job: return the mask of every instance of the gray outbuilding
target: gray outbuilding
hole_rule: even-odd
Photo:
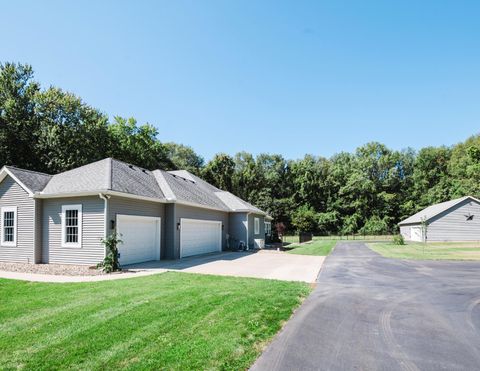
[[[417,242],[470,241],[480,241],[480,200],[470,196],[460,198],[430,206],[406,219],[399,223],[400,231],[405,240]]]

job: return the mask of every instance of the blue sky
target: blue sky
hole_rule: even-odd
[[[208,159],[216,152],[235,153],[239,151],[281,153],[288,158],[297,158],[306,153],[328,156],[343,150],[350,151],[369,141],[380,141],[395,149],[457,143],[480,131],[480,1],[406,1],[271,1],[235,0],[213,1],[11,1],[1,0],[2,20],[0,24],[0,61],[14,61],[32,64],[42,85],[55,85],[78,94],[88,103],[111,115],[131,116],[159,127],[160,140],[186,143]]]

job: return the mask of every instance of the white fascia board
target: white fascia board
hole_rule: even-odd
[[[101,193],[105,195],[115,196],[148,201],[161,203],[165,203],[168,201],[164,199],[135,195],[116,191],[108,190],[98,190],[94,191],[81,192],[61,193],[51,193],[53,194],[35,193],[34,198],[44,199],[59,198],[91,196],[97,196]]]

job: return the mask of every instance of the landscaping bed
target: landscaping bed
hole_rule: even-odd
[[[56,275],[77,276],[87,276],[102,275],[106,273],[94,267],[83,266],[79,265],[72,265],[50,264],[38,264],[16,263],[6,263],[0,262],[0,271],[40,274]]]
[[[173,369],[185,370],[228,369],[237,370],[248,369],[271,339],[277,333],[310,291],[308,284],[272,280],[248,279],[169,272],[152,276],[103,282],[67,284],[37,283],[0,279],[0,295],[2,302],[0,309],[0,369]]]

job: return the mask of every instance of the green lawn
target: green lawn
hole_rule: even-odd
[[[119,368],[132,369],[247,369],[258,356],[262,348],[279,330],[310,290],[307,284],[268,280],[244,279],[169,272],[157,275],[123,280],[75,284],[53,284],[0,280],[0,369],[94,369],[98,370]]]
[[[326,240],[313,240],[312,242],[300,245],[296,244],[297,245],[290,245],[286,247],[292,249],[288,252],[292,254],[308,255],[327,256],[331,251],[337,242],[338,241]]]
[[[404,259],[429,260],[480,260],[480,244],[476,243],[430,243],[426,244],[420,243],[411,243],[401,246],[388,243],[369,243],[369,247],[375,251],[386,257]]]
[[[368,241],[385,241],[385,242],[393,240],[393,235],[342,235],[344,236],[336,235],[331,235],[329,236],[314,236],[312,240],[335,240],[337,241],[342,240],[346,240],[351,241],[349,240]],[[289,235],[283,237],[283,243],[299,243],[299,235]]]

